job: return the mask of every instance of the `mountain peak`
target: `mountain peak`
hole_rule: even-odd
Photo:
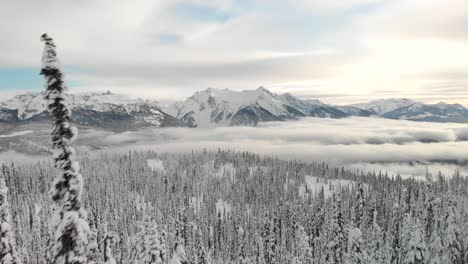
[[[397,109],[411,105],[415,103],[417,103],[416,102],[410,99],[404,98],[391,98],[389,99],[379,99],[375,100],[365,103],[354,104],[350,106],[352,106],[373,112],[380,115],[393,111]]]

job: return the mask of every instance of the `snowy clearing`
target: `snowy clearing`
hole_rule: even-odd
[[[31,130],[24,130],[26,131],[21,131],[13,132],[9,134],[4,135],[0,135],[0,138],[4,138],[20,136],[25,135],[32,133],[34,132]]]
[[[151,160],[147,160],[147,165],[152,169],[150,170],[157,171],[161,171],[159,172],[165,171],[165,168],[163,163],[162,160],[158,159],[149,159]]]

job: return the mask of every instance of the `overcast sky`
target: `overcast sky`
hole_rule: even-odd
[[[378,98],[406,97],[429,102],[456,102],[468,104],[468,1],[464,0],[213,0],[40,0],[0,0],[0,33],[2,37],[0,44],[0,98],[19,92],[42,89],[42,79],[38,75],[43,44],[38,39],[46,31],[55,39],[61,61],[65,68],[69,85],[73,91],[107,90],[160,99],[182,99],[196,91],[209,87],[239,90],[253,89],[261,85],[277,93],[290,92],[302,98],[317,98],[329,103],[346,104]]]

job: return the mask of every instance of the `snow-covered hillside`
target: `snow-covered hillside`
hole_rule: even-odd
[[[400,119],[416,121],[441,122],[459,122],[463,123],[468,122],[468,110],[462,106],[458,104],[448,104],[444,103],[432,104],[414,103],[414,104],[391,111],[384,114],[383,117],[387,118],[396,119]]]
[[[227,89],[220,90],[211,88],[196,93],[185,101],[180,103],[174,104],[169,113],[185,121],[189,126],[198,127],[207,127],[219,125],[254,125],[261,121],[278,121],[294,119],[307,116],[326,117],[330,117],[334,118],[347,116],[346,114],[319,101],[307,101],[301,100],[289,94],[277,95],[262,87],[255,90],[234,91]]]
[[[68,102],[73,112],[72,117],[76,123],[84,125],[94,125],[114,127],[129,127],[132,125],[137,125],[144,126],[148,125],[155,126],[172,126],[183,125],[180,121],[162,111],[157,101],[132,98],[125,95],[114,94],[110,92],[102,93],[90,93],[70,94],[68,97]],[[0,102],[0,121],[35,121],[47,118],[46,109],[46,101],[42,93],[25,93],[27,94],[18,95],[6,101]]]
[[[408,99],[388,99],[376,100],[366,103],[343,106],[334,106],[326,104],[318,100],[308,99],[300,99],[289,93],[276,94],[262,87],[252,90],[234,91],[227,89],[216,89],[210,88],[203,91],[198,91],[184,101],[177,102],[171,105],[163,105],[154,100],[139,99],[109,92],[103,93],[95,92],[91,93],[69,94],[69,101],[72,111],[72,118],[74,122],[83,125],[125,129],[144,126],[164,127],[169,126],[207,127],[241,125],[255,125],[259,122],[295,120],[304,117],[339,118],[351,116],[359,116],[366,117],[373,116],[394,119],[435,122],[455,122],[464,123],[468,122],[468,109],[459,104],[426,104]],[[19,122],[46,121],[47,117],[46,102],[42,93],[26,93],[14,97],[8,100],[0,101],[0,122],[15,123]]]
[[[375,100],[365,103],[355,104],[351,106],[353,106],[361,109],[370,111],[375,113],[379,115],[382,115],[388,112],[404,107],[408,106],[415,103],[415,101],[409,99],[403,98],[393,98],[391,99],[383,99]]]

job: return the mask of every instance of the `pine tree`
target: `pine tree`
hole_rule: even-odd
[[[374,214],[373,218],[371,234],[370,233],[369,242],[370,242],[368,248],[370,263],[377,264],[383,264],[385,259],[383,234],[382,230],[377,221],[377,210],[374,210]]]
[[[163,263],[167,258],[167,247],[165,243],[165,232],[163,232],[158,229],[158,225],[154,222],[149,220],[147,220],[140,224],[140,230],[135,236],[132,240],[134,245],[132,256],[132,263],[138,264]]]
[[[210,264],[211,262],[210,258],[203,243],[203,235],[200,229],[198,227],[197,231],[196,248],[196,259],[195,263],[198,264]]]
[[[451,263],[458,264],[462,264],[464,261],[464,248],[461,231],[457,222],[459,215],[458,211],[455,206],[451,205],[448,209],[445,220],[445,237],[444,244],[446,245]]]
[[[391,224],[389,227],[388,233],[389,240],[387,241],[388,245],[388,254],[387,258],[390,264],[399,264],[401,259],[401,227],[402,221],[401,217],[399,204],[395,203],[393,207],[391,222]]]
[[[0,264],[20,264],[21,262],[16,251],[16,243],[13,231],[12,230],[12,223],[9,205],[8,200],[8,189],[5,182],[5,180],[2,175],[0,178]]]
[[[275,238],[274,227],[274,222],[270,217],[270,215],[267,215],[264,222],[264,227],[262,237],[263,235],[264,245],[264,259],[266,264],[272,264],[276,263],[276,244],[277,242]]]
[[[443,242],[444,237],[443,236],[444,231],[443,220],[441,216],[441,199],[436,197],[431,203],[430,207],[433,220],[431,220],[432,224],[430,226],[431,229],[429,238],[427,256],[428,264],[439,264],[450,263],[449,258],[447,253],[444,247]]]
[[[346,263],[353,264],[363,264],[367,262],[368,258],[367,254],[363,246],[362,232],[361,232],[359,228],[355,227],[351,227],[349,231],[348,242],[348,262]]]
[[[186,254],[185,249],[182,243],[178,243],[177,245],[176,243],[175,250],[173,256],[169,262],[169,264],[179,264],[186,263],[187,258]]]
[[[364,187],[362,182],[359,182],[357,192],[357,198],[355,210],[355,215],[356,221],[355,223],[357,228],[363,228],[365,217],[365,202],[364,191]]]
[[[404,264],[421,264],[425,263],[425,254],[426,246],[424,241],[424,237],[421,225],[419,220],[414,221],[408,215],[409,220],[404,222],[408,225],[409,229],[405,227],[405,236],[407,239],[405,254],[403,261]]]
[[[331,264],[339,264],[343,263],[343,256],[344,252],[343,247],[343,243],[345,238],[344,229],[344,225],[343,216],[341,208],[341,194],[333,193],[333,204],[332,213],[329,225],[329,238],[330,240],[327,245],[326,256],[326,263]]]
[[[304,227],[301,225],[297,225],[295,233],[295,247],[296,251],[295,255],[293,259],[293,263],[298,264],[314,263],[314,260],[312,256],[312,250],[309,244],[309,237],[305,231]]]
[[[117,263],[113,256],[112,251],[112,245],[118,242],[117,236],[111,233],[107,233],[105,238],[104,241],[104,264],[115,264]]]
[[[53,224],[56,227],[53,263],[58,264],[83,264],[87,262],[86,251],[88,240],[89,227],[86,219],[87,217],[86,211],[82,207],[81,199],[83,188],[83,180],[79,170],[78,164],[74,159],[75,151],[71,143],[76,139],[77,131],[75,127],[71,126],[70,121],[71,112],[66,101],[66,87],[64,83],[63,78],[53,40],[47,34],[43,34],[40,39],[45,42],[45,46],[42,61],[42,66],[41,73],[44,77],[46,81],[46,92],[45,99],[48,101],[47,106],[49,113],[49,117],[53,125],[52,136],[52,141],[56,168],[61,169],[61,174],[54,180],[51,192],[52,198],[55,203],[56,208]]]

